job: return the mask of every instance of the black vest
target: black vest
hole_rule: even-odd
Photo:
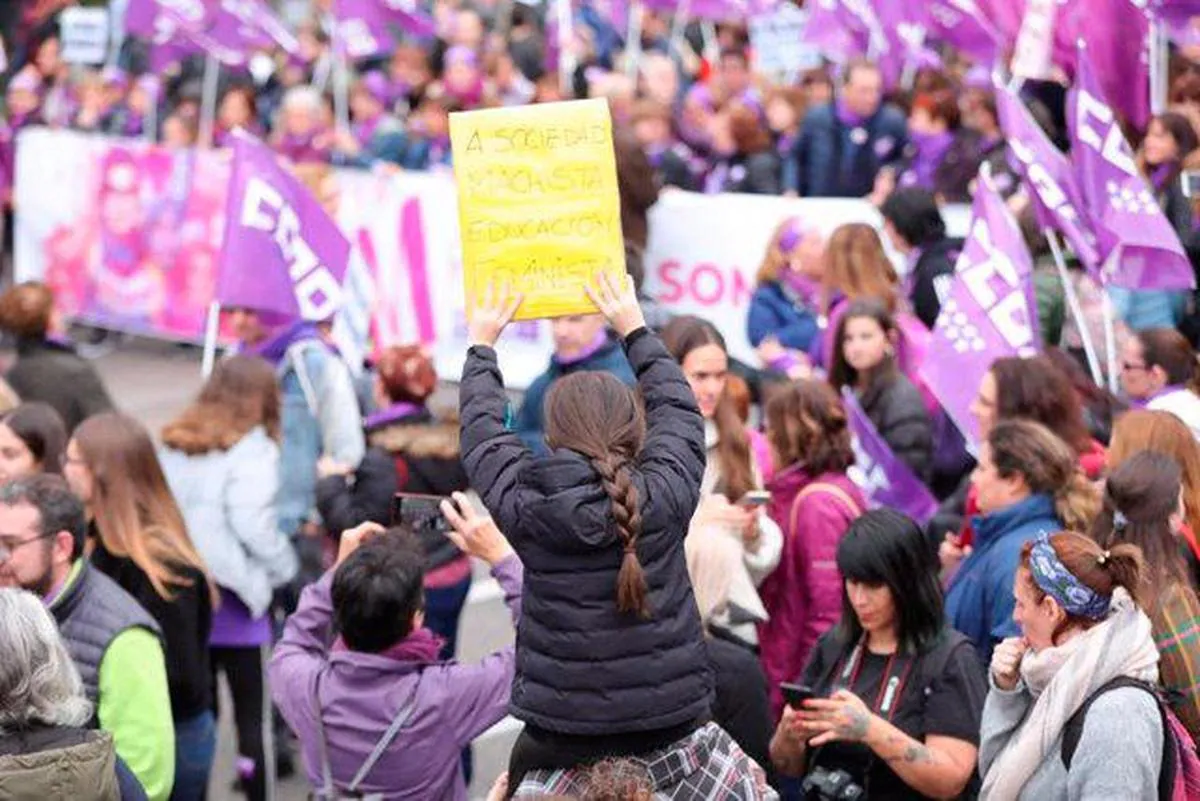
[[[107,576],[96,570],[85,560],[76,579],[53,604],[51,611],[57,622],[65,644],[80,673],[88,699],[94,703],[98,700],[98,672],[103,656],[114,639],[125,630],[135,627],[145,628],[161,638],[161,629],[151,616],[127,593]]]

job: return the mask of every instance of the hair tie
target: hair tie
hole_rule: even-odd
[[[1124,528],[1129,522],[1125,514],[1118,510],[1114,510],[1113,517],[1113,527],[1118,530]]]
[[[634,542],[631,540],[626,542],[624,546],[624,552],[627,554],[634,554],[636,557],[636,547]]]
[[[1111,550],[1104,550],[1098,557],[1098,564],[1102,567],[1106,565],[1109,560],[1111,556]]]

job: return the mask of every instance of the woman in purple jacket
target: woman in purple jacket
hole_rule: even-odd
[[[772,492],[770,512],[785,534],[779,567],[763,583],[759,591],[770,618],[759,631],[760,650],[771,693],[773,715],[777,720],[783,705],[778,683],[793,680],[803,669],[818,638],[837,621],[841,607],[841,577],[834,562],[839,540],[850,524],[866,509],[866,501],[845,472],[855,461],[846,415],[837,394],[824,382],[808,380],[793,383],[778,392],[765,407],[767,432],[779,469],[767,488]]]

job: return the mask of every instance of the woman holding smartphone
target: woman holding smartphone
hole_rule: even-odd
[[[936,563],[916,522],[893,510],[881,509],[867,513],[853,522],[838,545],[836,562],[843,578],[843,613],[838,625],[821,638],[802,674],[794,681],[812,690],[813,697],[785,710],[769,747],[774,766],[784,776],[803,777],[801,794],[783,797],[823,797],[821,789],[856,784],[866,799],[956,798],[965,791],[974,773],[978,749],[980,721],[987,688],[983,667],[969,641],[946,624]]]
[[[755,623],[766,621],[767,614],[758,593],[750,589],[759,585],[778,565],[783,545],[780,527],[760,510],[770,501],[770,494],[763,490],[763,474],[766,468],[755,459],[750,437],[738,412],[728,385],[729,359],[724,339],[713,325],[697,317],[684,316],[673,319],[663,331],[663,343],[679,363],[693,391],[705,423],[706,465],[700,491],[700,503],[690,525],[689,536],[697,536],[701,530],[716,529],[739,542],[744,552],[743,562],[750,581],[735,584],[748,589],[731,597],[727,611],[711,623],[750,645],[758,645]]]

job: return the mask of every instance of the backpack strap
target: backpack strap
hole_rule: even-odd
[[[1068,772],[1080,740],[1089,708],[1100,696],[1110,691],[1126,687],[1138,688],[1150,694],[1154,699],[1159,711],[1163,736],[1162,754],[1158,783],[1158,797],[1164,801],[1170,801],[1173,795],[1178,756],[1172,731],[1167,720],[1165,703],[1155,687],[1143,681],[1126,676],[1118,676],[1103,684],[1087,697],[1081,706],[1068,720],[1062,732],[1061,759]]]
[[[819,492],[832,496],[845,508],[852,520],[860,516],[863,512],[860,506],[853,500],[851,496],[840,487],[830,482],[813,482],[802,489],[797,495],[793,502],[789,515],[789,533],[795,531],[797,523],[796,519],[801,502],[808,497]]]
[[[415,711],[419,688],[423,673],[419,673],[417,680],[406,702],[400,707],[388,728],[377,742],[368,757],[347,786],[348,797],[341,795],[334,785],[328,751],[327,740],[319,697],[319,675],[314,692],[313,702],[318,734],[319,756],[321,764],[321,788],[313,794],[314,801],[339,801],[345,798],[357,798],[363,801],[375,801],[382,798],[380,794],[358,795],[358,788],[392,743],[399,732],[408,722]]]

